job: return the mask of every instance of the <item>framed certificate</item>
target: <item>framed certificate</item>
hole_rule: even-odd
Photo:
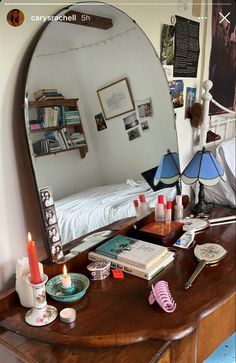
[[[97,91],[100,103],[106,120],[110,119],[128,112],[134,110],[135,108],[134,102],[132,96],[128,82],[127,78],[125,78],[120,80],[98,90]]]

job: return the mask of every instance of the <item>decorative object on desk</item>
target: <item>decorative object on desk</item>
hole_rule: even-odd
[[[29,325],[36,326],[43,326],[48,324],[52,322],[56,319],[58,313],[56,308],[50,305],[47,305],[45,287],[45,285],[48,279],[48,275],[42,274],[40,283],[33,283],[32,284],[30,274],[26,282],[32,287],[33,291],[33,297],[34,301],[33,306],[25,315],[25,320]]]
[[[176,204],[174,206],[174,220],[181,222],[183,221],[183,210],[182,199],[182,195],[176,195]]]
[[[97,261],[90,263],[87,267],[88,271],[90,272],[90,276],[91,280],[102,280],[109,276],[110,274],[110,268],[111,262],[109,261]]]
[[[200,231],[205,229],[209,227],[209,221],[206,219],[196,218],[192,218],[186,217],[183,222],[184,223],[183,228],[184,231],[188,231],[193,230],[196,232],[196,231]]]
[[[207,151],[204,146],[201,151],[198,151],[190,162],[184,170],[181,177],[182,181],[186,184],[192,184],[198,181],[200,185],[199,193],[198,198],[198,203],[193,207],[192,211],[196,213],[206,213],[214,207],[214,203],[206,203],[204,195],[204,186],[212,186],[218,183],[220,179],[224,180],[224,170],[216,159],[210,151]]]
[[[142,195],[139,195],[140,209],[141,214],[141,218],[142,218],[149,214],[151,211],[149,207],[149,205],[146,200],[146,198],[144,194],[140,194]]]
[[[161,182],[168,185],[175,183],[176,185],[177,190],[177,194],[181,194],[180,172],[179,157],[178,153],[174,152],[172,152],[168,149],[166,154],[162,156],[159,166],[158,166],[155,174],[153,183],[156,185],[160,182]]]
[[[157,202],[155,206],[155,221],[164,221],[165,219],[165,210],[164,195],[160,194],[158,197]]]
[[[16,283],[15,287],[19,297],[21,305],[25,307],[30,308],[33,306],[33,292],[32,288],[26,281],[30,272],[29,263],[29,261],[27,257],[23,257],[22,259],[17,259],[16,268]],[[43,273],[43,265],[39,262],[38,261],[39,267],[39,271],[42,276]]]
[[[61,309],[59,316],[60,314],[60,320],[64,323],[71,323],[75,321],[76,319],[76,310],[72,308],[66,308],[62,310]]]
[[[165,215],[165,222],[167,223],[171,223],[172,219],[172,201],[168,201],[166,202]]]
[[[149,302],[151,305],[156,301],[164,311],[169,313],[173,312],[176,308],[176,304],[172,296],[171,295],[168,284],[166,281],[160,281],[153,285],[152,286],[152,290],[150,293],[149,298]]]
[[[30,272],[31,283],[34,284],[38,284],[42,282],[41,277],[41,275],[39,269],[37,254],[35,243],[32,239],[30,232],[28,234],[28,238],[27,251],[29,260]]]
[[[86,292],[88,288],[90,283],[88,278],[84,275],[77,273],[69,273],[71,280],[74,285],[75,289],[75,291],[73,294],[69,295],[64,294],[61,288],[62,284],[62,280],[63,274],[55,276],[48,281],[46,285],[46,292],[55,300],[62,302],[73,302],[78,300],[82,298]]]
[[[156,245],[152,243],[128,237],[121,235],[117,235],[111,239],[101,245],[97,247],[95,252],[122,262],[125,262],[133,265],[139,267],[146,269],[158,262],[162,256],[164,256],[168,251],[166,247],[162,246]]]
[[[197,245],[194,249],[194,253],[199,262],[199,263],[192,275],[186,283],[185,285],[185,289],[187,289],[191,287],[193,282],[207,264],[215,264],[225,257],[227,253],[227,252],[221,245],[212,243],[205,243],[207,244]]]

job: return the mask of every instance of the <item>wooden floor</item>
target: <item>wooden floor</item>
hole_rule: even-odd
[[[212,353],[208,359],[203,362],[204,363],[235,363],[236,361],[235,347],[236,345],[236,333],[234,333],[231,337],[226,340]]]

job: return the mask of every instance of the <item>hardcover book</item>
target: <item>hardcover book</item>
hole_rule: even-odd
[[[168,249],[166,247],[157,245],[144,241],[120,235],[118,235],[101,245],[96,248],[96,253],[98,253],[117,260],[128,263],[146,269],[155,263],[163,256],[167,253]]]
[[[88,257],[89,260],[94,261],[110,261],[111,263],[111,267],[114,268],[119,269],[125,272],[144,279],[149,280],[155,276],[165,268],[174,258],[174,253],[169,251],[165,254],[165,255],[161,257],[159,261],[157,261],[156,265],[155,263],[148,269],[144,269],[134,265],[117,260],[95,252],[89,252]]]

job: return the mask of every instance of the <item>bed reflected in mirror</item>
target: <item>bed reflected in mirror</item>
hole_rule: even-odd
[[[40,38],[31,59],[26,85],[26,108],[25,119],[31,157],[38,189],[50,186],[52,188],[61,239],[63,245],[87,233],[120,219],[135,215],[133,200],[144,194],[150,206],[154,207],[158,192],[172,197],[177,192],[173,187],[154,192],[143,178],[141,173],[158,165],[162,156],[167,150],[178,151],[173,109],[166,77],[158,57],[150,41],[136,23],[129,16],[112,6],[94,2],[90,4],[79,3],[61,11],[59,16],[70,11],[97,16],[98,24],[72,24],[68,22],[50,22]],[[109,19],[110,27],[106,29],[98,28],[101,18]]]

